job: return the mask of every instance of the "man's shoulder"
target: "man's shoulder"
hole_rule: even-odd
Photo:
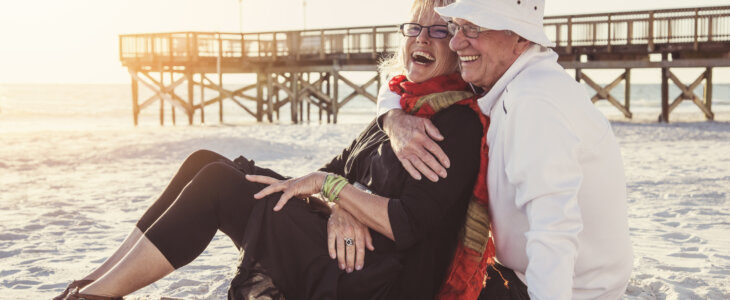
[[[580,96],[585,93],[575,94],[578,92],[584,92],[582,86],[563,69],[557,62],[547,61],[542,61],[526,68],[511,81],[506,88],[517,94],[539,94],[544,96],[560,98]]]
[[[518,110],[524,107],[546,106],[568,115],[583,114],[589,111],[595,110],[585,89],[581,84],[577,82],[556,62],[551,62],[541,62],[527,68],[512,80],[506,88],[504,103],[506,109]]]

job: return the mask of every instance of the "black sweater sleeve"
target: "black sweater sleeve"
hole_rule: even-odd
[[[448,157],[451,163],[447,177],[436,182],[432,182],[424,177],[421,181],[413,179],[409,176],[399,199],[390,199],[388,206],[388,213],[395,240],[396,248],[401,251],[409,248],[419,241],[425,238],[446,219],[460,201],[469,201],[479,169],[481,139],[483,132],[482,126],[476,113],[468,107],[456,105],[434,115],[431,120],[445,138],[438,144]]]

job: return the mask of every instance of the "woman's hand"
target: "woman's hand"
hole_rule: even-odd
[[[330,257],[334,259],[337,258],[340,269],[345,270],[349,273],[355,270],[361,270],[364,265],[365,249],[366,245],[370,251],[374,251],[374,247],[372,244],[372,239],[368,227],[359,221],[348,212],[335,204],[332,208],[332,213],[327,223],[328,247]],[[355,245],[346,245],[345,239],[352,239]]]
[[[321,172],[314,172],[302,177],[285,180],[279,180],[271,177],[259,175],[246,175],[246,179],[252,182],[267,184],[270,185],[253,195],[255,199],[260,199],[275,192],[283,192],[273,211],[280,211],[285,204],[294,196],[308,196],[320,192],[324,179],[327,173]]]

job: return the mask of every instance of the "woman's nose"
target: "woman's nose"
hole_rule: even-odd
[[[422,28],[421,32],[419,34],[416,38],[416,41],[419,43],[428,43],[430,42],[430,38],[428,32],[429,29],[427,28]]]

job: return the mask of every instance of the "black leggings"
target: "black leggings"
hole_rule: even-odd
[[[285,178],[272,170],[255,167],[253,162],[241,157],[234,162],[212,151],[200,150],[190,155],[185,161],[159,198],[151,205],[138,222],[137,226],[152,243],[156,246],[172,265],[176,269],[188,264],[203,252],[218,230],[229,236],[237,247],[242,239],[251,209],[258,200],[253,198],[253,194],[261,190],[265,185],[247,181],[243,175],[248,174],[264,175],[281,179]]]

